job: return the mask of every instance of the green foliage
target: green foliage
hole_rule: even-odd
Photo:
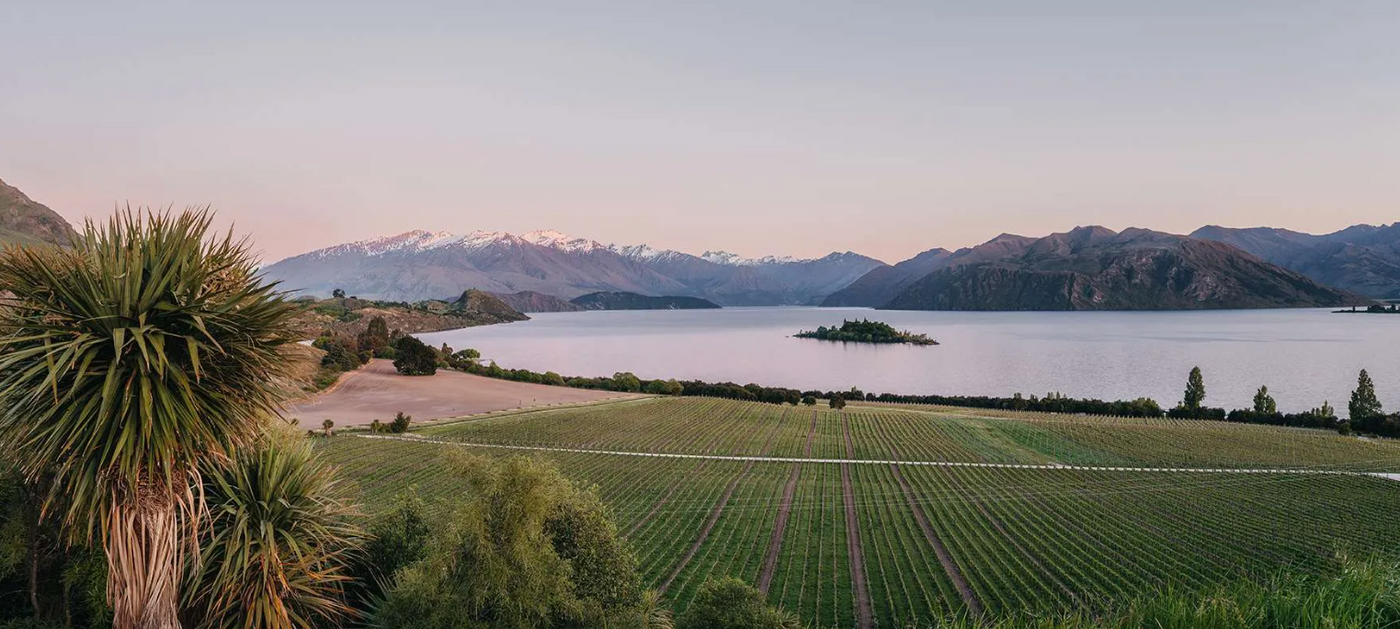
[[[414,376],[435,375],[437,368],[437,351],[412,336],[405,335],[396,340],[393,348],[395,353],[394,365],[399,374]]]
[[[1200,367],[1193,367],[1188,377],[1188,381],[1181,407],[1189,411],[1195,412],[1201,409],[1206,396],[1206,392],[1202,373]]]
[[[1357,423],[1361,420],[1371,419],[1383,415],[1383,407],[1376,394],[1373,381],[1364,368],[1359,374],[1357,388],[1353,391],[1349,404],[1349,416],[1353,424]]]
[[[1277,406],[1273,397],[1269,394],[1267,386],[1261,386],[1253,400],[1253,412],[1270,414],[1277,413]]]
[[[363,363],[361,356],[355,346],[348,339],[336,336],[324,336],[317,339],[313,345],[326,352],[321,361],[321,366],[335,370],[339,372],[351,371],[359,368]]]
[[[422,502],[414,491],[410,491],[397,495],[392,509],[374,519],[367,528],[367,535],[361,551],[352,562],[349,572],[354,584],[351,594],[359,609],[366,609],[366,602],[381,598],[393,584],[396,575],[400,570],[426,558],[431,533]]]
[[[900,331],[883,322],[873,322],[865,319],[860,321],[844,320],[840,328],[820,326],[816,331],[802,331],[793,336],[800,338],[807,338],[832,341],[885,344],[938,345],[938,343],[923,334],[917,334],[907,331]]]
[[[635,557],[618,532],[610,511],[599,498],[595,490],[583,491],[570,485],[545,523],[545,532],[552,541],[555,553],[570,564],[575,595],[584,600],[595,602],[605,610],[636,606],[642,602],[642,590]]]
[[[207,463],[202,471],[203,489],[210,514],[208,525],[201,529],[199,563],[191,570],[184,602],[189,617],[200,619],[196,627],[211,629],[233,629],[238,627],[309,628],[323,622],[336,621],[352,613],[343,600],[348,558],[362,536],[350,519],[355,513],[343,484],[336,478],[335,469],[318,459],[305,439],[281,434],[267,437],[254,447],[241,449],[230,464]]]
[[[845,408],[846,404],[844,397],[837,395],[831,395],[828,400],[829,409],[840,410]]]
[[[803,405],[810,406],[815,406],[817,402],[816,398],[811,395],[806,395],[802,397],[801,402]]]
[[[346,295],[345,291],[341,288],[337,288],[332,290],[332,298],[339,299],[344,299]]]
[[[641,392],[642,386],[640,379],[630,372],[617,372],[612,378],[613,386],[612,390],[626,392]]]
[[[802,626],[796,617],[768,606],[763,594],[740,579],[732,577],[726,577],[721,579],[708,581],[701,588],[685,612],[677,620],[675,629],[797,629]]]
[[[633,615],[643,600],[633,558],[596,496],[573,487],[555,469],[537,460],[519,457],[499,461],[465,456],[458,457],[451,467],[466,480],[468,498],[453,509],[436,532],[427,558],[402,570],[391,590],[373,612],[373,624],[384,629],[413,628],[501,627],[526,628],[565,625]]]
[[[669,380],[655,380],[648,382],[644,388],[644,391],[649,394],[660,395],[681,395],[685,388],[676,380],[671,379]]]
[[[396,413],[395,418],[388,425],[388,432],[395,434],[401,434],[407,432],[411,423],[412,417],[400,411]]]

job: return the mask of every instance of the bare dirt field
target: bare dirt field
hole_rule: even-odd
[[[302,426],[319,427],[324,419],[331,419],[337,427],[367,425],[376,419],[387,422],[402,410],[417,422],[470,415],[479,413],[564,403],[577,403],[634,397],[629,394],[512,382],[482,377],[453,371],[441,370],[434,376],[402,376],[397,374],[390,360],[375,359],[358,371],[347,374],[327,392],[299,401],[286,410],[285,417],[299,419]]]

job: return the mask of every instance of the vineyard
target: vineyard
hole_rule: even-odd
[[[371,513],[411,487],[431,506],[464,490],[440,463],[453,453],[547,456],[569,477],[596,487],[636,552],[645,579],[676,610],[684,609],[706,578],[738,575],[815,627],[918,626],[950,614],[976,615],[1103,605],[1151,590],[1202,588],[1239,578],[1260,578],[1284,567],[1301,572],[1322,571],[1337,553],[1393,553],[1400,530],[1400,483],[1371,472],[1400,472],[1400,444],[1312,430],[1194,421],[1097,418],[927,407],[853,406],[842,412],[698,398],[640,400],[538,411],[430,427],[398,440],[345,434],[323,442],[322,448],[358,485]]]

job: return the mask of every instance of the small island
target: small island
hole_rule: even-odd
[[[923,334],[917,334],[907,331],[899,331],[884,322],[873,322],[868,320],[857,321],[844,320],[840,327],[829,328],[822,326],[814,331],[802,331],[793,336],[797,338],[807,338],[830,341],[881,344],[908,344],[925,346],[938,345],[939,343]]]
[[[1334,311],[1335,313],[1344,314],[1350,314],[1354,313],[1365,314],[1400,314],[1400,304],[1393,303],[1388,306],[1380,304],[1374,304],[1364,309],[1358,309],[1356,306],[1350,309]]]

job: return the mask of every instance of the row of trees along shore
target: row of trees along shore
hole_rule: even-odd
[[[1152,398],[1113,401],[1073,398],[1052,392],[1042,397],[1015,394],[1011,397],[882,394],[868,393],[854,387],[844,391],[803,390],[754,384],[716,383],[693,380],[646,380],[628,372],[619,372],[610,377],[568,377],[555,373],[503,368],[492,362],[482,364],[474,358],[457,357],[445,346],[439,353],[439,365],[498,379],[578,388],[669,395],[714,397],[779,404],[816,404],[818,400],[826,400],[831,408],[841,408],[849,401],[933,405],[1053,413],[1131,417],[1211,420],[1337,430],[1345,434],[1354,432],[1389,437],[1400,437],[1400,414],[1385,415],[1369,374],[1362,369],[1345,418],[1340,418],[1328,402],[1303,413],[1281,413],[1267,386],[1262,386],[1256,394],[1252,408],[1229,410],[1204,406],[1206,396],[1204,378],[1199,367],[1191,369],[1182,401],[1168,411]],[[480,356],[475,351],[463,350],[470,356]]]
[[[261,277],[246,242],[211,232],[212,215],[205,210],[153,213],[125,210],[102,226],[92,223],[66,248],[7,248],[0,256],[0,410],[0,629],[335,629],[343,627],[422,628],[647,628],[752,627],[775,629],[801,626],[791,615],[773,609],[747,584],[725,581],[705,585],[687,613],[673,619],[641,584],[636,560],[595,491],[573,485],[547,463],[525,458],[498,460],[461,455],[443,465],[468,491],[428,510],[407,494],[397,509],[367,519],[336,469],[320,460],[313,443],[277,415],[294,394],[292,347],[299,339],[292,323],[303,307]],[[370,356],[397,352],[413,357],[400,370],[430,374],[416,340],[394,339],[380,321],[360,337],[328,344],[330,360],[351,369]],[[384,430],[407,431],[411,418],[401,415]]]

